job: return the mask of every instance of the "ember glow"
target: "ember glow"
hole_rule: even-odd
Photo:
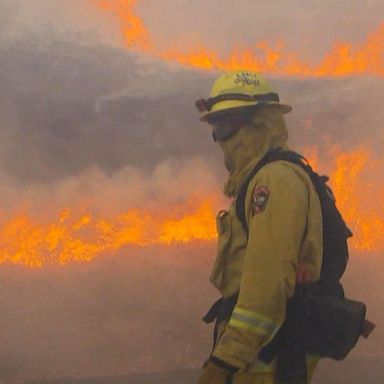
[[[146,27],[144,21],[135,15],[136,0],[90,0],[103,11],[111,13],[115,16],[124,38],[127,48],[144,52],[157,58],[178,63],[187,66],[207,70],[223,70],[246,69],[273,74],[287,76],[310,77],[333,77],[368,74],[382,76],[384,75],[384,22],[375,29],[360,44],[353,44],[342,41],[335,42],[333,46],[318,64],[311,64],[304,60],[296,53],[286,50],[283,39],[275,47],[266,42],[257,42],[251,47],[234,46],[228,57],[223,57],[216,51],[202,44],[186,52],[173,49],[158,49],[154,44],[150,32]]]
[[[104,218],[73,208],[61,209],[51,222],[42,222],[41,218],[37,218],[27,214],[19,214],[0,224],[0,263],[10,263],[36,268],[51,264],[64,265],[73,262],[86,262],[105,254],[109,255],[126,246],[174,245],[180,243],[194,245],[197,241],[210,242],[216,240],[215,214],[218,209],[220,196],[216,195],[200,199],[193,199],[181,205],[156,209],[132,209],[113,217]],[[338,206],[350,228],[354,233],[351,244],[355,250],[384,250],[384,190],[365,182],[366,179],[373,180],[372,174],[382,168],[383,164],[372,159],[368,151],[361,149],[336,155],[330,175],[332,187],[336,196]],[[317,155],[315,149],[311,148],[304,152],[311,158],[316,159]]]

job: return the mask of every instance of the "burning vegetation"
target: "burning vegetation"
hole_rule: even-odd
[[[44,221],[41,217],[23,213],[16,214],[8,220],[2,222],[0,228],[0,263],[9,263],[23,265],[30,267],[41,267],[47,264],[58,264],[63,265],[73,262],[86,262],[104,254],[118,251],[125,246],[143,247],[153,245],[161,245],[166,246],[179,243],[189,244],[197,241],[210,242],[216,239],[215,212],[222,199],[218,196],[192,198],[182,204],[138,209],[133,208],[112,217],[103,217],[91,213],[91,209],[76,207],[68,207],[54,213],[50,221]],[[383,165],[381,161],[370,158],[370,153],[364,149],[342,153],[336,153],[330,174],[331,182],[338,205],[348,224],[354,233],[351,243],[356,250],[365,251],[376,251],[384,249],[384,212],[383,189],[378,188],[373,194],[369,182]],[[308,157],[313,158],[312,164],[318,164],[316,152],[308,149]]]
[[[92,196],[88,196],[88,203],[85,208],[81,203],[67,206],[49,207],[40,206],[39,211],[48,213],[42,217],[20,208],[11,214],[3,215],[0,224],[0,264],[8,263],[33,267],[41,267],[47,264],[65,264],[76,261],[87,262],[100,255],[116,251],[127,245],[142,247],[152,245],[168,245],[198,241],[212,242],[216,237],[214,218],[221,198],[218,194],[206,196],[203,191],[199,196],[183,196],[183,201],[175,204],[168,202],[163,206],[137,208],[134,204],[114,215],[97,214],[90,208]],[[255,43],[255,49],[234,48],[232,54],[226,58],[220,58],[218,53],[202,45],[191,52],[181,52],[170,49],[161,49],[156,47],[150,32],[143,21],[135,13],[136,0],[90,0],[100,12],[111,14],[118,20],[127,48],[134,51],[139,51],[160,59],[173,61],[193,68],[227,70],[241,67],[268,73],[287,76],[326,76],[331,77],[362,74],[384,75],[383,45],[384,37],[384,23],[360,44],[337,43],[318,65],[311,66],[292,53],[286,51],[283,46],[273,48],[266,43]],[[356,250],[380,250],[384,248],[384,188],[374,180],[384,165],[367,146],[357,150],[334,149],[328,153],[333,159],[322,163],[319,158],[316,147],[305,151],[317,170],[326,169],[331,177],[330,183],[335,193],[339,207],[355,235],[350,242]],[[62,129],[68,135],[75,135],[74,126],[79,123],[70,121],[70,126],[64,126],[68,118],[74,114],[73,109],[60,118],[61,129],[54,120],[55,130]],[[82,116],[89,108],[83,100],[84,108],[78,114]],[[55,63],[62,63],[61,58],[51,58]],[[131,113],[136,116],[139,107]],[[108,127],[115,123],[108,121]],[[126,102],[136,102],[133,98]],[[103,103],[101,97],[97,103]]]
[[[112,13],[118,20],[127,47],[134,50],[144,52],[157,58],[178,63],[190,67],[207,70],[232,70],[241,68],[278,75],[306,77],[312,76],[321,77],[335,77],[367,74],[384,76],[384,23],[380,24],[377,29],[370,33],[363,42],[356,44],[342,41],[336,42],[329,52],[325,54],[322,60],[316,64],[311,64],[302,59],[294,52],[287,51],[283,40],[274,47],[266,42],[256,42],[253,47],[245,48],[238,46],[233,47],[228,57],[221,57],[218,52],[202,44],[190,49],[186,52],[172,49],[159,49],[155,46],[150,32],[143,21],[135,13],[136,0],[90,0],[103,11]]]

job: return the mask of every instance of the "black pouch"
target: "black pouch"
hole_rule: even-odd
[[[343,298],[313,295],[307,298],[309,307],[306,334],[306,350],[310,353],[323,357],[328,357],[337,360],[343,360],[356,344],[361,333],[366,314],[366,307],[363,303]]]

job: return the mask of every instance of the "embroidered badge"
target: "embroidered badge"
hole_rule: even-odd
[[[242,83],[242,86],[256,86],[260,85],[260,81],[258,77],[255,73],[251,72],[241,72],[235,74],[234,83],[237,84]]]
[[[255,189],[253,194],[252,203],[252,216],[253,216],[264,211],[267,205],[270,193],[268,188],[265,186],[261,186],[256,188]]]

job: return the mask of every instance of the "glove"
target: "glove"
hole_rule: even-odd
[[[216,364],[210,359],[206,363],[198,381],[198,384],[226,384],[229,376],[233,375],[237,370],[237,368],[228,365],[228,369],[222,367]],[[226,366],[226,363],[222,364]]]

